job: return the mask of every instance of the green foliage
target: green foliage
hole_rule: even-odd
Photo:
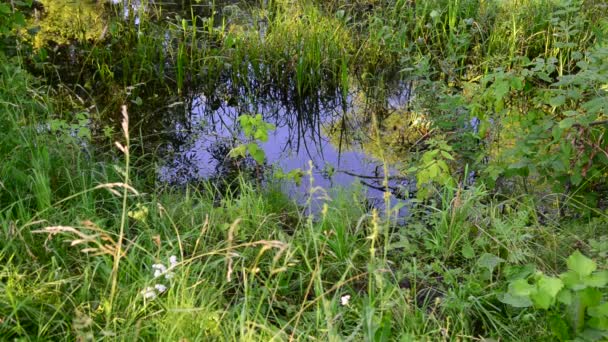
[[[472,0],[302,1],[272,0],[249,6],[231,5],[201,15],[197,5],[166,19],[173,10],[147,3],[126,18],[120,9],[109,20],[86,4],[80,16],[71,16],[75,6],[48,1],[35,42],[59,44],[18,67],[19,61],[0,57],[0,296],[0,337],[11,340],[88,340],[112,338],[122,340],[381,340],[600,340],[607,331],[605,214],[599,209],[606,183],[607,23],[603,1],[476,1]],[[190,95],[202,92],[209,105],[276,88],[298,108],[298,120],[313,125],[325,122],[299,109],[318,96],[337,93],[345,102],[365,103],[358,136],[366,136],[370,108],[379,119],[375,155],[392,155],[400,168],[416,176],[419,198],[377,208],[359,188],[328,191],[315,186],[313,172],[276,170],[275,178],[300,183],[307,174],[311,185],[306,207],[269,185],[268,189],[239,179],[239,191],[221,191],[208,182],[176,186],[160,183],[146,159],[155,153],[132,156],[143,164],[141,180],[121,160],[129,157],[106,150],[97,134],[116,141],[116,104],[135,103],[131,133],[153,147],[163,122],[180,122],[182,113],[167,110]],[[229,154],[234,157],[250,157],[262,165],[266,160],[262,146],[274,128],[259,115],[243,115],[238,119],[240,143]],[[551,200],[565,194],[572,199],[584,197],[595,218],[559,216]],[[20,1],[13,1],[17,8],[0,3],[0,35],[11,44],[18,33]],[[385,113],[393,105],[390,80],[403,80],[415,88],[407,106]],[[566,260],[567,271],[556,277],[535,270],[557,269],[573,247],[587,249],[598,263],[576,252]],[[175,256],[168,279],[151,275],[170,256]],[[512,179],[536,186],[522,194]],[[26,65],[46,79],[37,80],[23,69]],[[399,141],[401,128],[416,134]],[[56,25],[80,17],[63,30]],[[470,169],[483,175],[469,182]],[[546,195],[548,185],[560,193]],[[363,89],[351,96],[352,86]],[[133,26],[136,11],[140,24]]]
[[[73,144],[79,142],[75,139],[80,139],[87,144],[91,139],[91,131],[89,127],[90,121],[86,112],[82,112],[75,115],[76,122],[70,123],[63,119],[51,119],[49,122],[50,131],[58,135],[60,139],[68,143]]]
[[[246,139],[250,142],[239,145],[230,151],[229,156],[233,157],[245,157],[247,153],[259,164],[262,165],[265,160],[265,151],[258,145],[257,141],[263,142],[267,142],[269,132],[275,129],[274,125],[265,122],[260,114],[255,115],[257,116],[243,115],[239,116],[239,122]]]
[[[606,130],[605,115],[608,98],[604,85],[608,83],[608,72],[605,61],[608,55],[605,48],[594,48],[584,55],[580,54],[577,71],[570,75],[564,75],[547,86],[540,86],[545,82],[547,65],[543,59],[537,59],[518,72],[506,74],[502,72],[488,76],[493,82],[483,84],[480,98],[474,98],[471,103],[472,113],[483,120],[480,131],[480,136],[486,136],[487,129],[498,130],[497,123],[502,122],[504,135],[498,143],[510,139],[514,140],[511,148],[503,149],[497,160],[486,171],[491,182],[495,181],[500,174],[508,177],[538,175],[558,191],[576,186],[589,204],[596,200],[591,193],[583,189],[592,189],[603,182],[608,164],[608,156],[603,152],[607,147],[605,139]],[[554,59],[551,66],[558,62]]]
[[[430,139],[428,142],[429,146],[429,150],[424,153],[418,165],[409,169],[407,173],[415,173],[416,177],[418,189],[417,196],[420,200],[432,196],[433,184],[445,187],[448,186],[454,186],[454,180],[449,165],[454,159],[451,154],[452,149],[444,140],[436,139]]]
[[[25,14],[21,11],[32,6],[32,0],[25,1],[13,1],[9,3],[0,3],[0,58],[8,51],[11,51],[15,46],[17,44],[16,31],[26,26],[26,21]]]
[[[536,272],[530,277],[525,276],[511,281],[508,288],[508,292],[501,297],[501,301],[515,307],[532,307],[545,310],[554,336],[562,342],[576,338],[583,340],[601,340],[608,337],[608,305],[605,288],[608,283],[608,271],[597,271],[597,264],[592,260],[586,257],[577,250],[567,260],[568,271],[563,273],[558,277],[547,276],[541,272]]]
[[[279,167],[273,175],[276,179],[281,180],[285,180],[292,181],[298,186],[302,184],[302,180],[304,176],[304,171],[299,168],[295,169],[292,170],[286,173],[281,169]]]

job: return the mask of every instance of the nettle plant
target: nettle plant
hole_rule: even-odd
[[[492,154],[493,162],[485,169],[489,185],[500,176],[510,177],[535,175],[553,186],[554,191],[566,192],[577,189],[589,202],[596,200],[593,196],[595,187],[603,183],[608,173],[608,114],[608,62],[608,48],[598,46],[585,53],[573,53],[572,59],[577,62],[575,73],[559,76],[551,76],[560,73],[559,58],[539,58],[524,63],[524,67],[518,70],[507,71],[501,70],[487,76],[480,82],[478,90],[470,99],[469,107],[471,114],[481,120],[479,137],[492,139],[495,147],[486,153]]]
[[[274,125],[264,121],[261,114],[258,114],[254,116],[248,115],[241,115],[238,119],[245,137],[245,142],[237,146],[230,151],[229,156],[234,158],[239,157],[246,157],[247,153],[259,164],[263,164],[266,157],[264,151],[257,142],[268,142],[268,134],[275,129]]]
[[[510,281],[507,292],[500,295],[499,299],[505,303],[518,308],[533,308],[545,311],[552,332],[561,342],[575,339],[581,341],[596,341],[608,338],[608,303],[606,299],[608,279],[608,271],[598,271],[596,263],[577,251],[567,259],[568,270],[557,277],[549,276],[541,272],[534,272],[534,268],[528,268],[519,273]]]
[[[551,34],[543,53],[532,60],[527,57],[520,57],[514,60],[513,67],[495,70],[479,80],[465,83],[467,107],[471,117],[480,120],[478,138],[487,143],[488,149],[480,153],[480,157],[490,156],[492,162],[485,167],[485,183],[491,186],[500,177],[535,177],[550,184],[556,192],[576,193],[590,204],[597,200],[597,189],[608,175],[608,138],[605,133],[608,126],[608,48],[606,41],[608,26],[587,22],[578,15],[582,9],[582,1],[564,1],[559,10],[551,14],[547,34]],[[596,29],[588,29],[592,24]]]

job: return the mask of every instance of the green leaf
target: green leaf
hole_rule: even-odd
[[[509,265],[504,268],[503,274],[508,281],[513,281],[519,279],[526,278],[535,272],[537,270],[533,264],[527,264],[525,265]]]
[[[513,77],[511,80],[510,84],[512,89],[517,90],[522,90],[523,88],[523,77]]]
[[[268,140],[268,132],[265,130],[261,129],[257,129],[254,134],[254,139],[259,140],[263,142],[267,142]]]
[[[608,271],[601,271],[603,272],[598,272],[594,273],[587,277],[583,278],[583,281],[585,285],[592,287],[602,287],[606,286],[607,283],[608,285]]]
[[[603,336],[601,336],[599,340],[603,337],[605,341],[608,336],[608,317],[592,317],[592,318],[588,320],[588,326],[595,329],[603,331]]]
[[[24,14],[20,12],[16,12],[13,16],[13,22],[14,26],[23,27],[26,25],[25,15]]]
[[[576,251],[567,259],[567,263],[568,269],[573,271],[582,276],[589,276],[592,272],[596,270],[597,266],[595,262],[582,254],[578,251]]]
[[[551,330],[555,337],[560,341],[566,341],[571,339],[571,334],[569,326],[566,320],[562,317],[558,315],[551,315],[549,318],[549,325]]]
[[[428,169],[428,173],[431,180],[433,180],[437,178],[441,173],[441,171],[439,166],[437,163],[433,163]]]
[[[241,157],[245,157],[247,149],[247,146],[245,145],[239,145],[231,150],[228,154],[228,156],[232,158]]]
[[[537,292],[530,295],[530,296],[536,308],[545,309],[545,310],[550,308],[550,307],[553,303],[554,298],[551,297],[548,293],[540,291]]]
[[[247,149],[249,153],[255,161],[259,164],[263,164],[265,159],[265,152],[255,143],[251,143],[247,145]]]
[[[602,293],[597,289],[591,288],[587,288],[582,291],[580,291],[579,296],[581,297],[579,297],[581,304],[587,307],[591,307],[596,306],[600,302],[602,297]]]
[[[492,273],[496,266],[505,261],[503,259],[492,254],[486,253],[484,253],[479,259],[477,263],[478,265],[479,266],[488,269],[490,273]]]
[[[556,296],[564,286],[564,285],[561,279],[554,277],[550,277],[543,274],[538,281],[538,288],[539,292],[544,292],[548,294],[551,298],[555,298]]]
[[[388,310],[382,317],[381,321],[374,334],[374,341],[386,341],[390,340],[390,336],[392,336],[392,329],[393,325],[392,320],[392,313]]]
[[[559,122],[559,128],[564,129],[570,128],[571,127],[576,123],[576,119],[572,117],[569,117],[562,120]]]
[[[529,282],[525,279],[519,279],[510,283],[508,289],[509,287],[509,293],[514,294],[512,295],[518,296],[529,297],[529,296],[537,291],[536,287],[528,283]]]
[[[573,185],[578,185],[582,182],[583,178],[581,173],[580,170],[575,169],[574,171],[573,169],[573,173],[570,178],[570,179]]]
[[[452,160],[452,161],[455,160],[451,154],[445,151],[441,151],[441,154],[445,159]]]
[[[557,297],[556,297],[559,302],[566,305],[571,305],[572,301],[572,292],[569,290],[564,289],[558,293]]]
[[[11,14],[11,9],[9,5],[7,4],[0,4],[0,14]]]
[[[563,281],[564,285],[573,290],[577,291],[586,288],[586,286],[582,281],[580,275],[573,271],[569,271],[560,275],[560,277]]]
[[[461,252],[464,258],[469,259],[471,259],[475,257],[475,253],[474,250],[471,245],[467,243],[467,244],[464,245]]]
[[[592,317],[608,317],[608,302],[592,307],[588,307],[588,314]]]
[[[564,104],[565,104],[566,99],[564,95],[559,95],[549,99],[548,103],[553,107],[558,107]]]
[[[517,296],[510,293],[505,293],[503,294],[498,296],[499,301],[506,304],[519,308],[523,308],[532,306],[532,302],[528,297],[522,296]]]
[[[510,85],[506,80],[502,80],[498,81],[498,79],[494,87],[494,94],[497,99],[502,99],[509,91]]]
[[[558,278],[541,275],[537,283],[537,292],[530,295],[530,297],[533,301],[536,307],[544,309],[549,309],[554,302],[557,295],[564,285],[562,281]]]

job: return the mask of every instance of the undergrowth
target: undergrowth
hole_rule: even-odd
[[[148,17],[118,12],[99,40],[86,36],[72,56],[79,70],[67,75],[42,55],[70,51],[57,40],[57,49],[29,56],[32,47],[23,36],[25,4],[0,5],[0,48],[0,245],[0,338],[8,340],[214,340],[449,341],[478,340],[606,340],[608,329],[606,296],[607,214],[605,210],[606,152],[606,7],[599,1],[356,1],[276,1],[223,9],[224,17],[178,14],[163,24],[152,19],[166,13],[159,7]],[[370,153],[384,163],[384,206],[366,206],[363,193],[355,189],[324,189],[316,186],[314,168],[261,181],[240,174],[226,187],[207,181],[177,187],[158,182],[154,163],[157,151],[146,148],[166,122],[150,114],[166,97],[179,100],[201,82],[207,95],[228,84],[253,92],[275,86],[294,98],[305,98],[323,90],[347,98],[353,84],[375,92],[395,78],[416,87],[405,114],[364,113],[362,130],[371,132]],[[250,155],[261,165],[265,158],[256,141],[264,141],[272,127],[259,116],[241,116],[247,139],[233,155]],[[395,201],[388,189],[388,161],[400,160],[404,174],[417,179],[417,193],[406,202]],[[382,129],[398,129],[400,117],[419,135],[392,151]],[[307,184],[306,202],[297,204],[282,191],[285,182],[295,181]],[[231,91],[215,95],[229,102]],[[258,21],[250,23],[244,9]]]

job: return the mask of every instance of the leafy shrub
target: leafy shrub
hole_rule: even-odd
[[[545,310],[552,331],[555,337],[562,341],[571,340],[575,338],[586,341],[595,341],[608,338],[608,305],[605,288],[608,283],[608,271],[597,271],[597,264],[577,251],[570,256],[567,261],[568,270],[557,277],[549,276],[541,272],[524,272],[518,277],[509,283],[508,291],[501,296],[501,301],[514,307],[532,307],[536,309]]]

